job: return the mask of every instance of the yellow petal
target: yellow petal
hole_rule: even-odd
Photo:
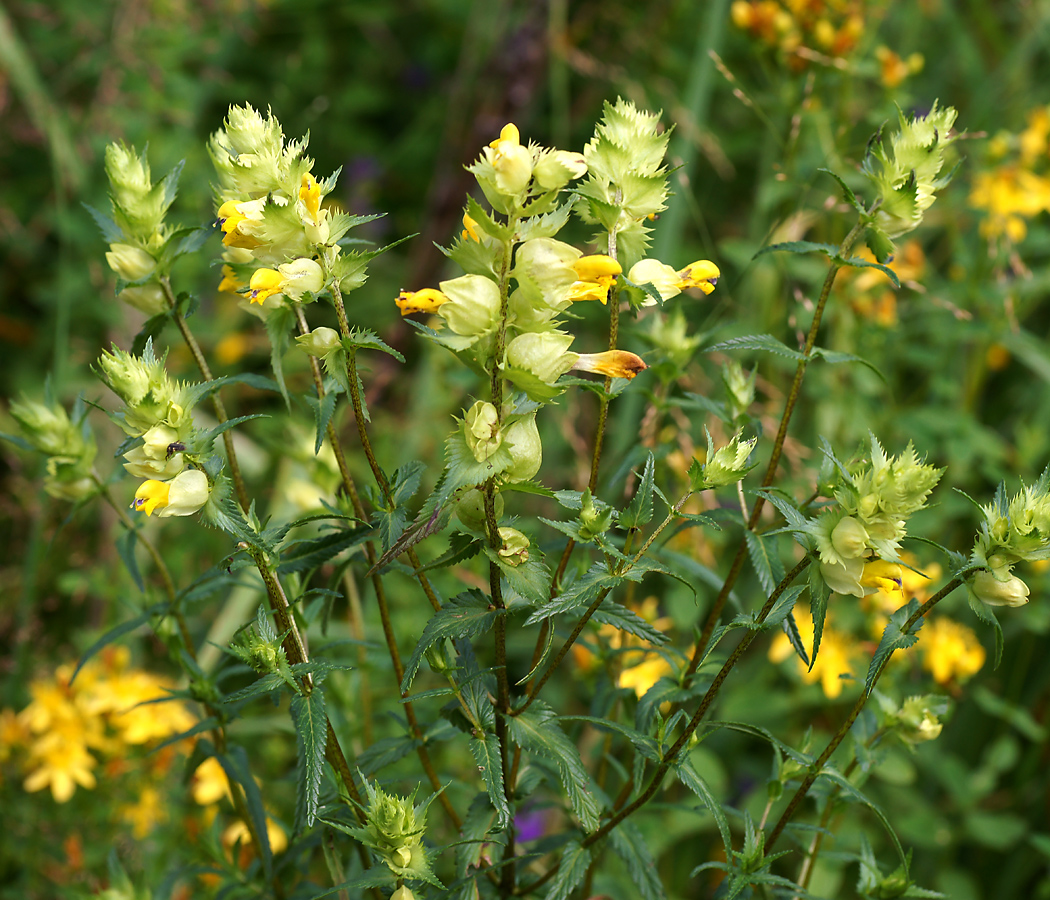
[[[581,282],[596,282],[603,278],[609,278],[613,279],[623,271],[621,266],[617,261],[606,255],[584,255],[571,264]]]
[[[610,377],[618,377],[632,379],[640,372],[648,368],[647,364],[635,354],[628,351],[614,350],[593,354],[581,354],[572,369],[600,374]]]
[[[277,271],[266,268],[256,269],[252,276],[249,285],[250,289],[249,298],[252,303],[262,304],[270,296],[281,292],[285,282],[285,277]]]
[[[415,292],[402,290],[395,302],[403,317],[415,313],[435,313],[439,307],[451,299],[440,291],[430,288],[426,288]]]
[[[464,240],[470,239],[476,242],[481,242],[476,230],[477,222],[469,214],[464,213],[462,221],[464,226],[464,230],[462,236]]]
[[[678,273],[680,279],[679,288],[683,290],[692,287],[698,287],[706,294],[710,294],[714,289],[720,276],[719,268],[707,260],[700,260],[690,264]]]
[[[167,507],[168,503],[170,487],[170,482],[162,482],[154,480],[148,480],[141,485],[136,492],[132,508],[138,511],[144,511],[149,517],[155,509]]]

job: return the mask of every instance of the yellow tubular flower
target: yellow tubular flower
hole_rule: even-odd
[[[254,272],[249,283],[250,290],[249,297],[250,302],[262,304],[268,297],[281,292],[285,281],[284,277],[275,270],[261,267]]]
[[[865,564],[861,581],[862,586],[874,588],[886,593],[902,592],[902,569],[900,565],[877,559]]]
[[[155,480],[148,480],[141,485],[136,492],[135,498],[132,508],[137,511],[144,511],[149,517],[156,509],[167,507],[170,490],[170,482],[162,482]]]
[[[440,291],[430,288],[426,288],[418,291],[408,291],[402,290],[395,301],[403,317],[416,313],[435,313],[441,305],[449,301],[449,297]]]
[[[696,287],[708,295],[713,292],[720,276],[720,271],[715,264],[707,260],[698,260],[679,271],[679,288],[683,290],[687,288]]]
[[[223,244],[228,247],[236,247],[246,249],[254,249],[263,243],[241,229],[242,223],[251,221],[248,216],[238,209],[241,204],[236,201],[227,201],[218,208],[217,215],[223,235]]]
[[[581,257],[571,264],[579,279],[570,286],[568,298],[573,302],[596,300],[607,305],[609,290],[618,275],[622,273],[622,268],[617,261],[606,255],[592,255]]]
[[[232,267],[225,264],[222,268],[222,278],[218,287],[219,292],[239,293],[240,288],[247,286],[245,282],[238,278]]]
[[[468,213],[464,213],[462,220],[464,228],[461,236],[463,240],[469,239],[479,243],[481,242],[476,229],[477,223]]]
[[[320,186],[312,174],[307,173],[302,176],[299,198],[313,223],[317,222],[320,211],[321,191]]]
[[[640,372],[648,368],[647,364],[635,354],[628,351],[615,350],[594,354],[581,354],[571,368],[576,370],[600,374],[610,377],[618,377],[632,379]]]

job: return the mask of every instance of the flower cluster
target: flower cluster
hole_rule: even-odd
[[[887,262],[894,254],[894,239],[916,228],[935,199],[935,192],[947,184],[953,172],[940,176],[945,160],[946,149],[955,138],[951,130],[957,116],[956,109],[949,107],[939,108],[936,101],[927,115],[908,119],[900,112],[898,130],[893,133],[888,146],[879,140],[873,141],[862,167],[876,191],[878,209],[869,217],[865,239],[879,263]]]
[[[833,493],[838,504],[809,523],[808,531],[819,555],[821,576],[833,592],[861,597],[880,588],[900,584],[901,576],[897,556],[908,518],[924,506],[929,495],[944,471],[920,462],[911,444],[897,457],[889,457],[873,436],[871,444],[871,461],[851,473],[841,470],[842,478]]]
[[[50,496],[72,502],[84,499],[97,491],[97,481],[92,465],[98,448],[86,421],[86,406],[81,402],[75,407],[73,419],[49,396],[42,402],[24,400],[11,402],[10,412],[19,424],[24,437],[32,447],[48,457],[46,467],[45,489]]]
[[[35,680],[30,686],[31,702],[17,715],[4,714],[4,747],[24,750],[25,789],[31,792],[49,788],[56,803],[66,803],[80,786],[92,790],[97,784],[96,771],[101,759],[116,759],[127,755],[131,748],[153,745],[190,729],[197,720],[180,702],[166,702],[174,686],[168,680],[129,665],[129,652],[124,648],[112,648],[82,667],[74,680],[74,666],[61,665],[50,678]]]
[[[977,599],[990,606],[1020,606],[1028,603],[1029,589],[1025,582],[1011,571],[1015,564],[1022,561],[1031,562],[1050,558],[1050,468],[1034,486],[1026,486],[1012,498],[1007,498],[1005,490],[1001,486],[992,502],[981,508],[984,518],[971,555],[971,563],[981,567],[967,584]]]
[[[307,138],[286,142],[279,120],[270,113],[264,116],[250,106],[231,106],[222,129],[211,135],[208,149],[220,181],[216,188],[217,214],[224,245],[222,279],[218,290],[243,295],[250,305],[258,304],[262,315],[281,304],[284,298],[294,302],[310,300],[334,282],[346,282],[344,288],[357,287],[364,279],[359,261],[354,254],[345,254],[338,241],[360,220],[322,206],[323,199],[334,189],[338,172],[320,182],[312,172],[313,160],[305,154]]]
[[[189,386],[170,380],[162,360],[154,355],[151,343],[147,343],[143,355],[138,357],[117,348],[102,354],[98,361],[97,374],[123,402],[125,407],[112,416],[135,443],[123,453],[125,469],[134,477],[146,479],[136,491],[133,508],[158,517],[185,516],[195,513],[206,504],[212,494],[214,477],[210,479],[203,468],[205,458],[209,455],[212,441],[193,425],[192,407],[200,393]]]
[[[105,149],[105,169],[109,181],[112,219],[92,211],[110,245],[106,261],[118,278],[117,289],[119,299],[152,316],[169,311],[170,302],[162,281],[174,256],[174,245],[186,238],[186,232],[164,223],[164,219],[176,195],[176,186],[181,166],[157,183],[153,183],[147,157],[122,144],[113,143]]]
[[[1050,212],[1050,106],[1041,106],[1030,111],[1027,118],[1027,127],[1018,134],[1000,133],[990,142],[991,157],[999,164],[990,170],[982,169],[976,173],[969,199],[972,206],[985,211],[986,215],[980,226],[981,234],[991,241],[1003,239],[1010,243],[1020,243],[1027,236],[1027,221],[1044,212]]]
[[[853,51],[865,30],[865,3],[860,0],[845,2],[828,2],[822,0],[734,0],[730,12],[734,25],[768,46],[775,47],[787,57],[792,68],[803,69],[814,52],[835,58],[847,56]]]

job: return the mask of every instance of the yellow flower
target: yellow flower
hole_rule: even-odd
[[[73,741],[47,741],[31,754],[30,766],[33,770],[23,783],[25,791],[34,792],[49,786],[55,802],[66,803],[75,792],[77,785],[90,789],[94,788],[97,782],[92,770],[97,762],[84,745]]]
[[[986,652],[972,629],[943,616],[928,619],[918,634],[918,646],[923,655],[922,664],[939,684],[947,684],[954,681],[967,679],[980,670],[986,660]]]
[[[852,659],[856,649],[853,640],[847,635],[829,627],[826,620],[817,658],[812,668],[808,669],[797,655],[786,634],[782,632],[775,636],[768,652],[768,659],[777,664],[794,656],[802,680],[807,684],[820,683],[824,693],[830,699],[836,699],[842,692],[845,682],[842,676],[853,675]],[[796,607],[794,613],[795,619],[803,646],[812,647],[814,632],[813,622],[809,612]]]
[[[141,840],[147,837],[158,824],[167,820],[168,816],[167,810],[160,792],[153,785],[147,785],[138,789],[136,802],[125,806],[121,810],[121,818],[132,826],[132,834],[135,839]]]
[[[605,375],[607,377],[617,377],[632,379],[640,372],[649,367],[638,355],[618,349],[595,354],[581,354],[571,368],[576,370]]]
[[[581,257],[571,264],[579,279],[570,286],[568,298],[573,302],[592,300],[599,300],[603,305],[607,304],[609,289],[623,270],[617,261],[606,255],[591,255]]]
[[[481,242],[476,229],[478,223],[467,213],[464,213],[462,220],[464,228],[461,235],[463,240],[469,239],[479,243]]]
[[[671,674],[674,670],[670,663],[660,654],[654,651],[632,651],[625,654],[625,665],[617,680],[618,687],[633,689],[640,699],[661,677]],[[639,662],[629,662],[636,658],[640,658]]]
[[[195,513],[207,502],[210,492],[210,486],[204,472],[196,469],[186,469],[170,481],[164,482],[153,480],[145,481],[137,490],[132,508],[138,511],[144,511],[148,516],[156,512],[158,517],[185,516]]]
[[[242,848],[250,846],[250,833],[245,823],[238,819],[225,829],[222,836],[222,843],[227,849],[231,849],[239,842]],[[288,846],[287,834],[273,819],[266,817],[266,830],[271,850],[275,855],[283,852]]]
[[[873,587],[885,593],[902,592],[902,569],[900,565],[879,559],[875,559],[865,564],[861,580],[861,584],[866,587]]]
[[[224,769],[215,757],[208,757],[195,771],[191,788],[191,792],[194,800],[199,805],[206,806],[220,802],[223,798],[232,799],[229,783]]]
[[[223,235],[223,244],[228,247],[234,247],[251,250],[261,246],[262,242],[254,236],[254,230],[262,219],[262,210],[265,200],[254,201],[227,201],[218,208],[217,215]]]
[[[307,213],[309,224],[317,224],[320,213],[321,190],[320,186],[312,174],[307,173],[302,176],[299,192],[299,199]]]
[[[220,292],[238,293],[242,287],[246,286],[246,282],[239,278],[232,267],[228,265],[224,265],[221,270],[222,274],[222,278],[217,289]]]
[[[416,313],[435,313],[442,304],[449,302],[450,298],[440,291],[432,288],[426,288],[418,291],[410,291],[402,290],[395,301],[401,313],[402,317]]]

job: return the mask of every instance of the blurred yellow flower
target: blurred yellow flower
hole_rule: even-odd
[[[923,657],[922,666],[930,671],[935,681],[942,685],[967,679],[980,670],[986,660],[986,652],[972,629],[944,616],[940,616],[927,621],[919,633],[918,645]]]
[[[787,636],[782,632],[775,636],[768,652],[768,658],[775,663],[781,663],[793,656],[804,684],[812,684],[819,681],[826,696],[831,700],[840,696],[846,683],[844,677],[853,675],[852,659],[856,654],[856,642],[848,635],[830,628],[826,619],[818,655],[812,669],[808,669],[796,653]],[[808,648],[812,647],[814,632],[813,622],[809,611],[796,607],[794,613],[795,619],[803,645]]]
[[[168,814],[161,795],[157,788],[150,784],[140,788],[135,802],[125,806],[121,809],[121,818],[132,826],[133,837],[139,840],[146,838],[155,827],[168,819]]]

